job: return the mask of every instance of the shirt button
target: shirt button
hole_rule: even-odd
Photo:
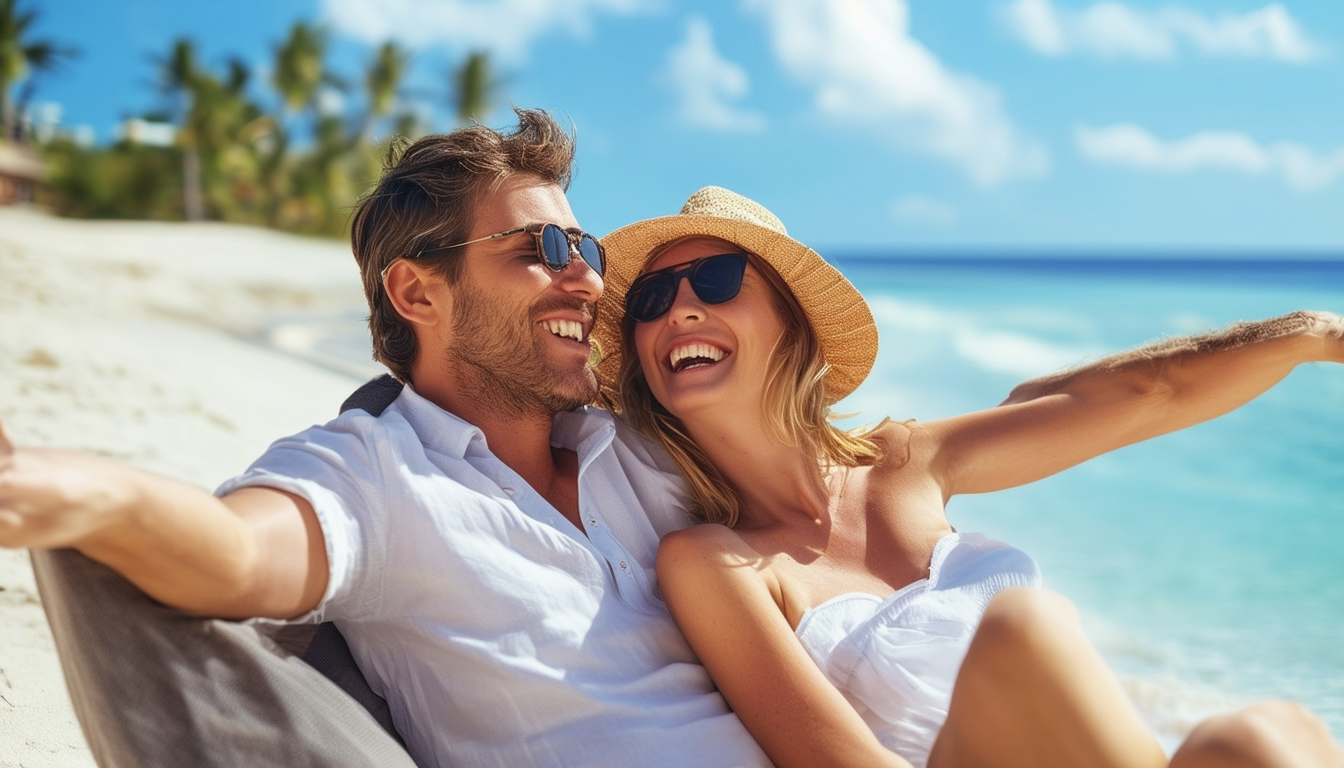
[[[589,518],[588,522],[589,522],[590,526],[596,526],[598,525],[598,521],[594,518]]]
[[[624,561],[619,562],[619,567],[624,570],[628,569],[628,564]]]

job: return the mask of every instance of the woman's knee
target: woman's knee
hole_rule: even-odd
[[[1173,768],[1202,768],[1206,766],[1225,766],[1232,768],[1344,768],[1344,753],[1332,739],[1324,723],[1298,703],[1289,701],[1265,701],[1233,713],[1212,718],[1197,726],[1174,756],[1171,764]]]
[[[1029,680],[1035,686],[1054,678],[1069,666],[1079,652],[1089,647],[1075,610],[1068,600],[1055,593],[1035,588],[1013,588],[999,593],[987,607],[963,664],[962,676],[993,688],[1003,687],[1010,689]]]
[[[1009,656],[1038,653],[1056,648],[1062,643],[1073,643],[1081,634],[1081,627],[1076,610],[1067,599],[1056,593],[1041,589],[1024,587],[1005,590],[996,595],[987,608],[977,631],[977,642],[996,649]]]

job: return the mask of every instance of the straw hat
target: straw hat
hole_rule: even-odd
[[[876,357],[878,338],[875,323],[867,304],[850,282],[813,250],[789,237],[781,221],[760,204],[726,189],[711,186],[700,189],[688,199],[679,214],[640,221],[614,231],[601,240],[607,257],[603,306],[591,335],[602,357],[596,370],[608,389],[618,380],[621,354],[621,325],[626,294],[633,281],[643,272],[650,253],[659,246],[688,237],[709,236],[733,243],[766,261],[779,273],[813,326],[829,370],[826,377],[828,405],[851,393],[867,377]]]

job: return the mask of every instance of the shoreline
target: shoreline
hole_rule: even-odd
[[[334,317],[348,319],[367,311],[358,274],[347,244],[228,224],[63,220],[26,209],[0,208],[0,422],[15,445],[90,451],[209,489],[245,469],[274,439],[335,417],[341,400],[381,367],[332,364],[313,350]],[[0,548],[0,768],[86,768],[94,764],[72,710],[25,552]]]

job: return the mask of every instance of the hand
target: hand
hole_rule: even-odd
[[[0,548],[53,548],[75,546],[104,530],[118,510],[126,508],[131,488],[112,461],[68,451],[14,448],[0,424]]]
[[[1322,337],[1326,347],[1325,351],[1326,359],[1344,363],[1344,317],[1332,312],[1319,311],[1308,313],[1314,318],[1313,331]]]

